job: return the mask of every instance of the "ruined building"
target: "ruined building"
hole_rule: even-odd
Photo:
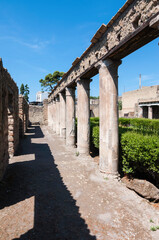
[[[27,126],[28,112],[27,103],[24,104],[24,100],[22,96],[21,96],[19,100],[18,93],[18,88],[16,84],[11,77],[7,70],[3,67],[2,61],[0,58],[0,180],[1,180],[5,172],[7,166],[9,162],[9,158],[12,157],[15,153],[18,147],[19,141],[19,129],[20,127],[20,135],[23,135],[26,130]],[[19,114],[19,104],[20,106],[20,116]],[[19,123],[20,122],[21,126],[19,127]],[[25,110],[24,108],[23,110],[24,106],[25,104]],[[20,121],[19,122],[19,117],[20,117]]]
[[[122,116],[125,117],[134,117],[154,119],[159,119],[159,85],[155,85],[157,86],[143,87],[140,89],[123,93],[122,98]]]

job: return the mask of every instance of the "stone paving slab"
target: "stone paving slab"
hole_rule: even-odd
[[[73,240],[121,240],[125,239],[136,240],[159,239],[159,230],[152,232],[149,227],[159,225],[159,210],[155,208],[135,193],[124,186],[121,182],[105,177],[98,171],[98,167],[91,157],[84,158],[76,155],[76,150],[66,147],[63,140],[46,127],[32,126],[29,130],[21,145],[18,156],[12,158],[4,179],[0,186],[0,240],[20,239]],[[151,218],[154,223],[149,222]]]

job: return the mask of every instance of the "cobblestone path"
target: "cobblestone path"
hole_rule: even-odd
[[[23,239],[30,240],[34,239],[41,240],[121,240],[141,240],[159,240],[159,230],[154,232],[149,229],[153,225],[159,225],[159,211],[143,199],[128,189],[120,182],[106,178],[99,173],[97,164],[90,157],[84,158],[75,155],[75,149],[68,149],[60,138],[52,133],[52,131],[46,127],[32,126],[29,129],[27,134],[21,144],[18,155],[12,158],[4,179],[0,184],[0,240]],[[150,222],[151,218],[154,223]]]

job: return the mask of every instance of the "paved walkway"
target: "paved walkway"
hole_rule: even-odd
[[[128,190],[123,184],[115,180],[105,178],[99,173],[97,164],[91,158],[85,159],[75,155],[75,150],[67,149],[63,141],[50,130],[45,127],[31,126],[21,145],[18,156],[13,157],[10,162],[4,181],[0,184],[0,240],[23,239],[30,240],[34,239],[41,240],[123,240],[129,239],[132,240],[152,240],[159,240],[159,229],[155,233],[149,229],[153,225],[159,225],[159,211],[152,206],[145,200],[141,198],[132,191]],[[151,218],[154,222],[154,224],[150,222]]]

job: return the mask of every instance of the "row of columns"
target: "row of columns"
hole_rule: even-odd
[[[99,74],[100,90],[100,102],[99,106],[100,110],[100,147],[99,152],[100,156],[99,167],[101,172],[113,174],[118,174],[118,67],[121,62],[119,61],[112,61],[108,59],[108,60],[98,62],[95,66],[98,70]],[[75,146],[75,87],[67,87],[64,92],[58,94],[52,102],[49,107],[50,115],[52,111],[52,116],[53,130],[62,137],[66,139],[66,146]],[[76,82],[77,86],[78,105],[77,114],[77,152],[80,154],[89,155],[90,141],[90,85],[91,79],[83,79],[79,78]]]

